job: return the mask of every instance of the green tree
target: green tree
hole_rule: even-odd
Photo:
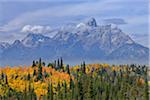
[[[49,100],[53,100],[53,87],[51,82],[49,85],[48,83],[48,87],[47,98]]]
[[[60,66],[60,70],[61,68],[64,72],[63,64],[63,60],[61,56]]]
[[[43,80],[42,77],[42,68],[41,57],[39,60],[38,73],[37,80]]]
[[[81,82],[81,78],[78,82],[78,91],[80,100],[83,100],[84,98],[83,85],[82,80]]]
[[[66,69],[68,74],[70,75],[70,69],[68,64],[67,63]]]
[[[32,67],[35,67],[36,65],[35,61],[33,59]]]
[[[74,80],[73,82],[72,78],[70,78],[70,85],[71,95],[71,99],[75,98],[74,97],[75,87]]]
[[[28,72],[27,78],[28,82],[31,78],[31,77],[29,73]]]

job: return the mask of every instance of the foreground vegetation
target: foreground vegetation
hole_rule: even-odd
[[[80,65],[75,66],[71,67],[68,65],[63,64],[63,60],[58,60],[53,62],[55,63],[50,63],[46,66],[44,62],[42,62],[40,58],[40,60],[38,61],[33,61],[33,65],[32,66],[16,67],[10,68],[12,67],[5,67],[0,69],[0,100],[38,100],[36,99],[43,100],[137,100],[149,100],[148,95],[148,89],[147,72],[148,68],[146,66],[132,65],[118,65],[120,66],[113,65],[111,66],[107,64],[85,64],[85,62],[84,62]]]

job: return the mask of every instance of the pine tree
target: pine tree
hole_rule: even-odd
[[[49,85],[48,83],[48,87],[47,98],[49,100],[53,100],[53,90],[52,83],[50,83]]]
[[[33,59],[32,67],[35,67],[36,65],[35,61]]]
[[[61,91],[60,81],[57,86],[58,96],[58,98],[62,100]]]
[[[67,97],[67,84],[65,80],[64,85],[64,96],[66,100]]]
[[[5,84],[8,85],[8,79],[6,74],[5,77]]]
[[[42,65],[45,66],[46,65],[45,62],[42,62]]]
[[[4,73],[2,71],[1,78],[3,81],[4,79]]]
[[[55,68],[53,67],[56,66],[52,63],[48,63],[47,67]]]
[[[83,84],[81,80],[81,78],[78,82],[78,91],[80,100],[83,100],[84,98],[83,88]]]
[[[51,95],[51,88],[50,84],[48,84],[47,97],[48,100],[50,99]]]
[[[86,65],[84,60],[82,67],[82,71],[85,75],[86,73]]]
[[[60,67],[60,69],[63,69],[63,60],[61,56]]]
[[[56,68],[57,64],[56,63],[56,59],[54,62],[54,68]]]
[[[70,72],[69,65],[66,66],[67,70],[67,72],[70,76]]]
[[[147,67],[145,74],[144,78],[145,76],[145,95],[144,96],[145,100],[148,100],[149,98],[149,91],[148,78],[148,69]]]
[[[40,64],[38,63],[40,62],[36,61],[36,65]]]
[[[60,69],[60,63],[58,58],[57,63],[57,69]]]
[[[94,88],[93,77],[91,75],[90,82],[90,88],[89,86],[90,90],[89,93],[90,91],[90,99],[92,99],[93,100],[95,96],[95,92]]]
[[[73,99],[74,95],[74,91],[75,85],[73,80],[72,79],[71,77],[70,80],[70,85],[71,95],[71,99]]]
[[[37,80],[43,80],[42,77],[42,68],[41,57],[39,60],[38,73]]]
[[[33,76],[36,76],[36,70],[34,68]]]
[[[53,94],[54,96],[53,90],[53,86],[51,82],[51,90],[50,88],[51,92],[51,99],[49,100],[53,100]]]
[[[29,81],[31,79],[30,74],[28,72],[27,79]]]

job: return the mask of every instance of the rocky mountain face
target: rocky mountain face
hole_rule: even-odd
[[[6,43],[0,43],[0,58],[2,65],[7,64],[9,60],[10,61],[14,62],[12,64],[24,63],[30,61],[31,63],[33,59],[37,59],[40,57],[50,60],[56,59],[58,57],[63,57],[67,62],[72,61],[70,62],[79,61],[84,60],[93,61],[117,61],[114,63],[119,63],[120,59],[126,63],[129,61],[132,63],[136,62],[140,64],[141,63],[148,63],[149,49],[137,43],[133,40],[126,34],[120,29],[118,27],[114,27],[111,25],[98,25],[95,19],[91,18],[86,22],[70,27],[66,26],[55,31],[56,34],[52,37],[45,36],[41,34],[37,34],[29,33],[25,38],[21,40],[17,40],[12,44],[10,45]]]

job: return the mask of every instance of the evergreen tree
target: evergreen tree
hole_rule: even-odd
[[[90,82],[90,87],[89,85],[90,91],[89,90],[90,96],[90,98],[93,100],[94,100],[96,90],[95,92],[94,87],[93,77],[91,75]]]
[[[38,66],[39,62],[37,60],[36,62],[36,66]]]
[[[67,68],[67,72],[70,76],[70,71],[68,63],[66,67]]]
[[[71,99],[75,98],[74,97],[74,91],[75,85],[73,80],[72,79],[71,77],[70,80],[70,85],[71,95]]]
[[[61,91],[60,81],[57,86],[58,96],[59,99],[62,100]]]
[[[46,65],[45,62],[42,62],[42,65],[45,66]]]
[[[84,60],[82,67],[82,71],[85,75],[86,73],[86,65]]]
[[[51,82],[51,100],[53,100],[53,93],[54,95],[53,90],[53,86]]]
[[[38,73],[37,80],[43,80],[42,77],[42,68],[41,57],[39,60]]]
[[[52,63],[48,63],[47,67],[52,67],[53,69],[55,65]]]
[[[4,79],[4,73],[2,71],[1,78],[3,81]]]
[[[51,95],[51,88],[50,84],[48,84],[47,97],[48,100],[50,99]]]
[[[61,56],[60,67],[60,69],[64,69],[63,66],[63,60]]]
[[[149,91],[148,78],[148,69],[147,67],[145,74],[145,95],[144,96],[145,100],[148,100],[149,98]]]
[[[81,80],[81,78],[78,82],[78,91],[80,100],[83,100],[84,98],[83,88],[83,84]]]
[[[67,97],[67,84],[65,80],[64,85],[64,96],[66,100]]]
[[[48,83],[48,87],[47,98],[49,100],[53,100],[53,90],[52,83],[50,83],[49,85]]]
[[[35,67],[36,65],[35,61],[33,59],[32,67]]]
[[[29,81],[31,79],[30,74],[28,72],[27,79]]]
[[[57,63],[57,69],[60,69],[60,63],[58,58]]]
[[[54,64],[54,68],[56,68],[57,64],[55,59]]]
[[[36,70],[34,68],[33,76],[36,76]]]
[[[5,84],[8,85],[8,79],[6,74],[5,77]]]

